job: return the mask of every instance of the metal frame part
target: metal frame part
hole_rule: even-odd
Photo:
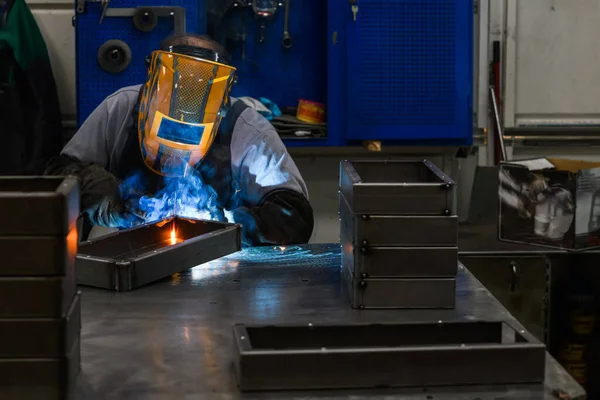
[[[360,214],[436,215],[448,215],[455,214],[456,203],[455,199],[456,185],[450,178],[429,161],[349,161],[341,161],[340,168],[340,190],[346,199],[353,213]]]
[[[0,253],[3,257],[0,267],[0,277],[15,276],[34,276],[38,277],[47,276],[64,276],[69,274],[74,275],[74,267],[78,241],[78,229],[74,228],[67,236],[0,236]]]
[[[74,400],[76,391],[76,381],[81,368],[81,356],[80,341],[77,341],[73,346],[68,356],[59,358],[12,358],[0,359],[0,391],[3,400],[43,399],[48,400]]]
[[[342,279],[348,293],[352,307],[360,309],[454,309],[456,296],[456,278],[408,278],[404,279],[390,278],[364,278],[352,274],[352,265],[342,255]]]
[[[531,335],[506,322],[490,321],[485,322],[404,323],[392,324],[322,326],[312,324],[300,326],[247,326],[239,324],[233,326],[234,344],[234,366],[241,391],[342,388],[479,385],[542,383],[545,376],[545,347]]]
[[[414,277],[425,278],[455,277],[457,272],[458,247],[369,247],[354,244],[352,240],[344,230],[341,235],[342,254],[353,267],[353,275],[365,278],[391,278]]]
[[[343,194],[340,194],[339,207],[341,222],[341,229],[358,244],[366,248],[372,247],[399,246],[428,246],[441,247],[448,246],[452,247],[457,246],[458,238],[458,219],[457,215],[445,216],[420,215],[416,216],[400,215],[361,215],[353,214],[351,209]]]
[[[65,316],[70,308],[77,291],[74,273],[63,277],[6,277],[0,278],[0,318],[61,318]]]
[[[76,222],[79,215],[79,192],[76,178],[70,177],[0,177],[0,236],[13,235],[51,236],[66,235],[76,226]]]
[[[165,230],[163,222],[150,224],[114,233],[92,241],[85,242],[80,246],[76,261],[77,280],[79,284],[118,291],[129,291],[201,264],[241,250],[241,225],[199,220],[191,223],[189,219],[176,218],[170,223],[185,230],[187,236],[183,242],[153,250],[151,246],[156,243],[157,229]],[[119,250],[119,243],[124,244],[134,249],[136,254],[122,256],[114,253]]]
[[[66,317],[59,319],[49,319],[45,318],[33,319],[18,318],[10,319],[0,319],[0,358],[50,358],[67,356],[75,343],[80,340],[81,314],[80,293],[78,293],[73,301]]]

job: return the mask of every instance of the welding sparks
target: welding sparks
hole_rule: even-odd
[[[170,233],[170,239],[171,245],[178,243],[178,240],[176,236],[176,231],[174,226]]]

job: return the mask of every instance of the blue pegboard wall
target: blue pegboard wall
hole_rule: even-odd
[[[259,25],[250,8],[237,11],[232,20],[241,35],[245,26],[246,33],[245,58],[242,57],[242,45],[239,41],[232,52],[234,64],[238,69],[238,82],[232,90],[232,95],[239,96],[265,97],[275,102],[280,106],[297,106],[299,98],[325,103],[327,99],[327,2],[322,0],[290,0],[290,10],[289,29],[293,42],[292,48],[288,50],[282,48],[284,13],[284,6],[279,7],[272,21],[267,23],[264,43],[259,43]]]
[[[472,142],[472,107],[473,75],[472,48],[473,0],[358,0],[359,12],[354,23],[348,2],[331,0],[341,7],[330,22],[333,27],[345,33],[341,44],[345,50],[336,49],[338,59],[334,59],[330,67],[339,69],[343,63],[338,58],[345,57],[347,61],[344,78],[337,77],[330,85],[329,96],[346,97],[345,108],[338,106],[330,107],[330,131],[343,130],[346,139],[355,140],[373,139],[440,144],[463,144]]]
[[[84,13],[76,13],[75,27],[76,31],[77,102],[77,122],[79,127],[89,115],[107,96],[121,88],[126,86],[144,83],[147,75],[147,67],[145,63],[145,57],[158,47],[160,41],[172,33],[174,29],[174,23],[172,18],[158,18],[158,25],[150,32],[141,32],[134,27],[132,17],[105,17],[101,25],[99,24],[102,8],[100,2],[86,2],[86,8]],[[146,0],[142,2],[133,0],[111,0],[108,6],[112,8],[130,8],[140,6],[180,6],[186,8],[186,31],[196,33],[204,33],[204,19],[205,12],[202,2],[197,0]],[[97,52],[102,44],[111,39],[122,40],[128,44],[132,53],[132,62],[126,70],[116,74],[107,73],[98,66],[97,59]]]

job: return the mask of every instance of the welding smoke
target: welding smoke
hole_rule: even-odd
[[[139,198],[139,208],[145,216],[145,222],[149,223],[177,216],[185,218],[224,221],[225,217],[223,211],[218,205],[216,192],[212,186],[204,182],[199,172],[194,170],[183,177],[164,177],[162,189],[153,195],[144,195]],[[132,192],[144,192],[143,174],[136,174],[127,179],[123,184]]]

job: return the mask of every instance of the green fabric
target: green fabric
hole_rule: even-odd
[[[45,42],[34,17],[24,0],[15,0],[7,19],[6,24],[0,31],[0,49],[7,46],[11,48],[17,64],[26,72],[34,62],[40,60],[49,60],[47,49]]]

